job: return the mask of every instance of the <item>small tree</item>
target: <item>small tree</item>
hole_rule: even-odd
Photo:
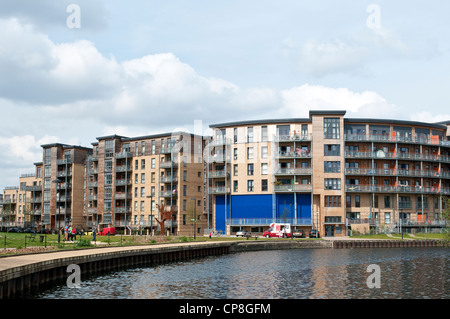
[[[175,210],[173,205],[170,205],[170,209],[167,209],[165,204],[160,205],[158,204],[157,203],[157,207],[159,211],[161,218],[161,220],[155,217],[155,219],[158,223],[160,226],[161,231],[165,236],[165,226],[164,226],[166,221],[174,219],[174,216]]]

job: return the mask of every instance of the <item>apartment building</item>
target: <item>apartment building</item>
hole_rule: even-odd
[[[19,186],[5,187],[3,197],[2,195],[1,220],[0,227],[2,228],[16,226],[27,228],[30,227],[35,227],[40,224],[41,207],[42,187],[42,183],[40,174],[41,170],[39,163],[36,163],[36,173],[26,174],[21,175],[19,179]]]
[[[216,124],[210,126],[213,130],[213,140],[208,146],[208,198],[212,205],[215,228],[230,235],[242,228],[258,233],[263,231],[272,222],[288,222],[303,230],[318,229],[324,236],[343,236],[351,229],[390,228],[414,226],[419,222],[432,221],[438,228],[442,211],[445,207],[444,197],[450,195],[450,160],[449,123],[428,123],[389,120],[345,118],[345,111],[311,111],[308,118],[247,121]]]
[[[162,231],[168,234],[187,235],[202,234],[208,227],[205,207],[203,150],[208,139],[201,136],[180,132],[136,137],[131,138],[117,135],[98,137],[97,142],[93,143],[93,154],[87,157],[86,202],[86,219],[89,227],[95,224],[105,227],[114,226],[127,232],[134,229],[143,229],[153,233]],[[165,218],[164,225],[159,224]]]

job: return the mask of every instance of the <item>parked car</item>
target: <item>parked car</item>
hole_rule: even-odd
[[[310,230],[309,234],[309,238],[320,238],[320,234],[318,230],[314,229]]]
[[[116,234],[116,230],[115,227],[106,227],[104,228],[97,234],[102,235],[114,235]]]
[[[20,233],[21,231],[20,229],[16,227],[11,227],[13,228],[9,228],[8,231],[10,233],[14,233],[12,232],[16,233]]]
[[[299,229],[295,229],[292,234],[293,237],[296,238],[302,238],[304,237],[304,233],[303,230]]]
[[[247,237],[251,236],[251,233],[244,230],[239,230],[241,231],[236,232],[236,236],[239,237]]]
[[[32,228],[28,228],[26,229],[25,229],[21,232],[26,233],[36,233],[36,230]]]

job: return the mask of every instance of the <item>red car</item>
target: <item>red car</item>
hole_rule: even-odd
[[[99,235],[114,235],[116,234],[116,230],[115,227],[105,227],[107,228],[103,228],[99,233]]]

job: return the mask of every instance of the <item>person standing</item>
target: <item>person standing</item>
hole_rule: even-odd
[[[93,240],[94,241],[96,241],[96,230],[97,230],[95,225],[94,225],[92,230]]]

